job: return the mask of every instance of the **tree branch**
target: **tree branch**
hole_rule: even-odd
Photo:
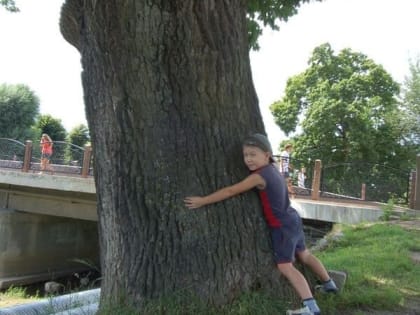
[[[59,24],[61,33],[67,42],[74,46],[80,51],[80,33],[83,26],[83,5],[81,0],[66,0],[63,5],[61,9],[61,14]]]

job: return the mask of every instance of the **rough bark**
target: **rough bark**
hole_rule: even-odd
[[[267,232],[256,194],[251,192],[225,202],[194,211],[184,208],[183,201],[184,196],[206,194],[237,181],[247,175],[241,154],[241,138],[252,132],[263,132],[264,128],[251,75],[247,41],[245,1],[200,0],[96,1],[67,0],[63,7],[60,25],[64,37],[81,52],[83,71],[82,75],[87,117],[93,144],[101,244],[102,282],[102,303],[123,298],[129,305],[140,305],[143,298],[155,298],[182,290],[192,291],[212,303],[224,303],[246,290],[261,286],[271,286],[279,280],[274,268]]]

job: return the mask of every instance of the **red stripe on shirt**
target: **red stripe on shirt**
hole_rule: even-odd
[[[282,226],[281,221],[275,216],[270,204],[268,197],[268,195],[266,191],[259,191],[259,193],[263,208],[263,212],[267,223],[270,227],[273,227],[278,228]]]

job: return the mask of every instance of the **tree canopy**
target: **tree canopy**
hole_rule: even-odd
[[[90,140],[89,130],[87,126],[83,124],[80,124],[71,129],[68,135],[68,142],[75,145],[82,147],[84,147]]]
[[[64,128],[60,119],[55,118],[48,114],[44,114],[46,115],[40,115],[36,123],[36,127],[42,132],[40,134],[45,133],[49,135],[53,141],[65,141],[67,134],[66,129]]]
[[[406,135],[406,141],[415,145],[420,145],[420,57],[415,60],[410,60],[409,65],[410,74],[406,76],[403,87],[403,93],[401,107],[403,111],[404,115],[404,119],[401,120],[401,129],[405,131]]]
[[[14,85],[2,84],[0,87],[0,137],[10,138],[22,141],[32,138],[33,133],[31,129],[39,112],[39,99],[30,88],[22,84]]]
[[[314,158],[322,158],[329,161],[342,162],[360,159],[378,161],[383,155],[388,156],[392,150],[392,145],[398,142],[397,135],[392,128],[391,120],[398,108],[396,96],[399,92],[399,86],[383,68],[365,55],[345,49],[336,55],[329,44],[324,44],[314,49],[308,69],[288,80],[284,97],[271,105],[271,109],[277,123],[286,134],[294,132],[299,125],[302,132],[298,137],[300,149]]]
[[[248,35],[249,45],[251,49],[257,50],[259,49],[258,40],[259,36],[261,36],[263,32],[263,27],[269,27],[274,30],[279,30],[279,21],[287,21],[292,16],[297,14],[300,5],[311,1],[311,0],[247,0],[248,12],[247,16],[248,22]],[[16,5],[14,0],[0,0],[0,6],[3,6],[7,10],[11,12],[19,12],[19,9]],[[323,0],[312,0],[320,2]]]
[[[15,1],[13,0],[0,0],[0,6],[2,6],[7,10],[11,12],[19,12],[19,10],[17,6],[15,5]]]
[[[299,133],[292,138],[295,144],[295,158],[304,161],[321,159],[324,165],[360,162],[379,164],[386,164],[395,168],[408,169],[409,151],[402,144],[402,134],[398,124],[400,113],[398,105],[399,85],[384,68],[363,54],[345,48],[336,55],[328,42],[315,48],[310,58],[308,67],[305,71],[290,78],[287,83],[284,97],[270,106],[278,126],[288,135],[298,129]],[[364,172],[370,174],[384,174],[384,170],[376,171],[369,169]],[[336,180],[343,180],[343,172],[338,172],[334,174]],[[350,171],[348,180],[354,179],[356,173]]]
[[[274,30],[279,30],[279,21],[286,21],[293,15],[297,14],[299,6],[306,2],[310,2],[310,0],[247,0],[248,12],[247,16],[248,20],[248,37],[250,48],[257,50],[259,49],[258,40],[263,31],[263,27],[269,27]],[[315,0],[319,2],[323,0]]]

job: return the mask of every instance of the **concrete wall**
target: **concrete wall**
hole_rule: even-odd
[[[0,208],[0,288],[6,288],[12,284],[16,285],[53,279],[75,271],[87,269],[87,266],[72,260],[77,259],[91,261],[99,267],[99,252],[97,223],[93,221],[74,219],[27,213],[13,210]]]
[[[363,222],[373,222],[378,221],[383,212],[380,205],[369,205],[371,206],[360,204],[360,205],[349,203],[343,203],[328,201],[297,200],[296,200],[291,201],[293,207],[297,210],[302,218],[338,223],[351,224],[355,224]]]
[[[26,212],[43,214],[96,221],[97,220],[96,201],[96,193],[93,179],[89,178],[84,178],[60,176],[53,176],[46,174],[39,174],[0,170],[0,208],[17,210]]]

